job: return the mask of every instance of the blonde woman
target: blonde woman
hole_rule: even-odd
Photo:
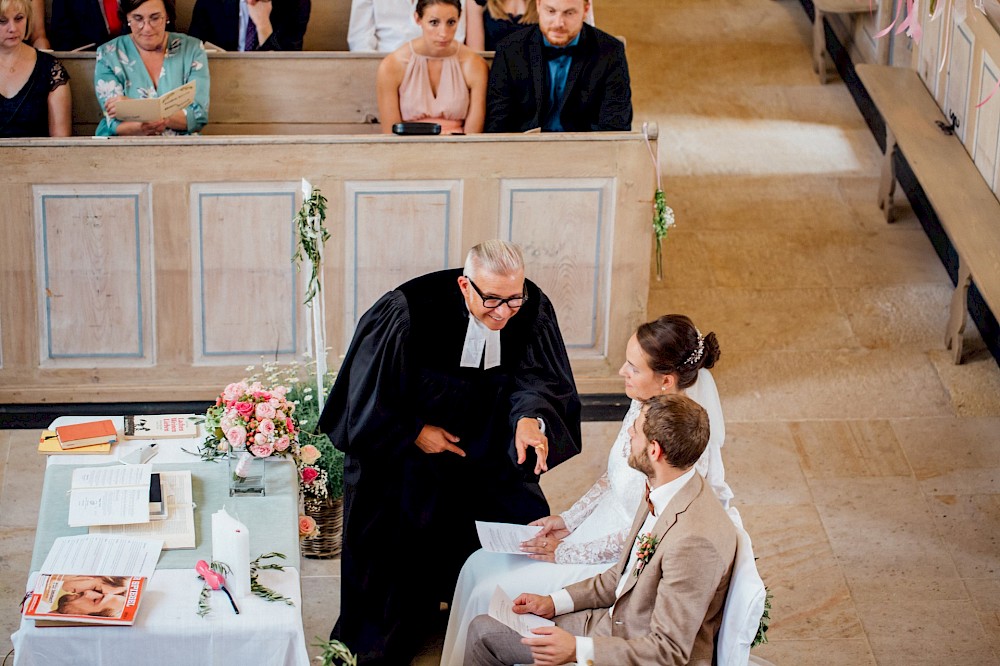
[[[71,99],[68,74],[59,61],[51,56],[25,43],[33,22],[33,7],[30,0],[0,0],[0,137],[32,137],[45,136],[62,137],[71,135]]]

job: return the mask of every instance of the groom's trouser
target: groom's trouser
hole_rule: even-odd
[[[522,636],[486,614],[475,617],[469,628],[464,662],[464,666],[509,666],[515,664],[530,664],[534,661],[529,647],[521,643]],[[554,618],[556,625],[575,636],[608,636],[606,609],[597,609],[568,613]],[[602,617],[606,622],[599,622]]]

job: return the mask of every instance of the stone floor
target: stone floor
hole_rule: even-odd
[[[666,194],[678,217],[665,245],[666,277],[649,288],[649,315],[685,312],[705,331],[716,331],[724,354],[715,371],[729,433],[723,453],[730,485],[755,545],[760,573],[775,595],[769,643],[754,653],[781,665],[1000,663],[1000,371],[970,323],[965,364],[954,367],[942,343],[951,285],[917,221],[905,208],[894,225],[885,225],[875,202],[879,150],[841,82],[820,86],[810,67],[810,24],[797,0],[599,0],[596,19],[606,31],[627,37],[637,119],[658,122]],[[0,430],[0,609],[0,636],[14,631],[33,540],[43,460],[34,454],[37,432]],[[543,484],[555,510],[565,508],[599,475],[618,424],[584,424],[586,454],[546,474]],[[307,637],[326,636],[338,613],[339,562],[304,561],[304,614]],[[415,664],[435,664],[440,645],[430,644]]]

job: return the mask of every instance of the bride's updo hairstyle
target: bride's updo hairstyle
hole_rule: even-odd
[[[658,373],[676,375],[679,389],[687,389],[695,383],[699,368],[712,368],[721,355],[716,335],[712,331],[703,337],[687,316],[676,314],[667,314],[654,321],[642,324],[636,331],[637,340],[651,369]]]

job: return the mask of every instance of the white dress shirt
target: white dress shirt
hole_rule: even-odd
[[[350,51],[368,51],[391,52],[413,39],[421,35],[421,30],[414,18],[416,0],[353,0],[347,38]],[[465,35],[465,0],[460,0],[463,8],[455,38],[457,42],[464,43]]]
[[[637,545],[639,537],[651,532],[663,511],[676,494],[696,473],[693,467],[678,478],[650,491],[650,501],[654,504],[655,516],[651,513],[647,513],[646,517],[632,544],[628,563],[620,579],[616,589],[616,599],[620,597],[621,593],[634,571],[637,560]],[[594,659],[594,646],[592,637],[576,636],[576,663],[586,663]],[[572,598],[566,590],[562,589],[552,594],[556,616],[576,610]],[[613,617],[614,605],[609,614]]]

